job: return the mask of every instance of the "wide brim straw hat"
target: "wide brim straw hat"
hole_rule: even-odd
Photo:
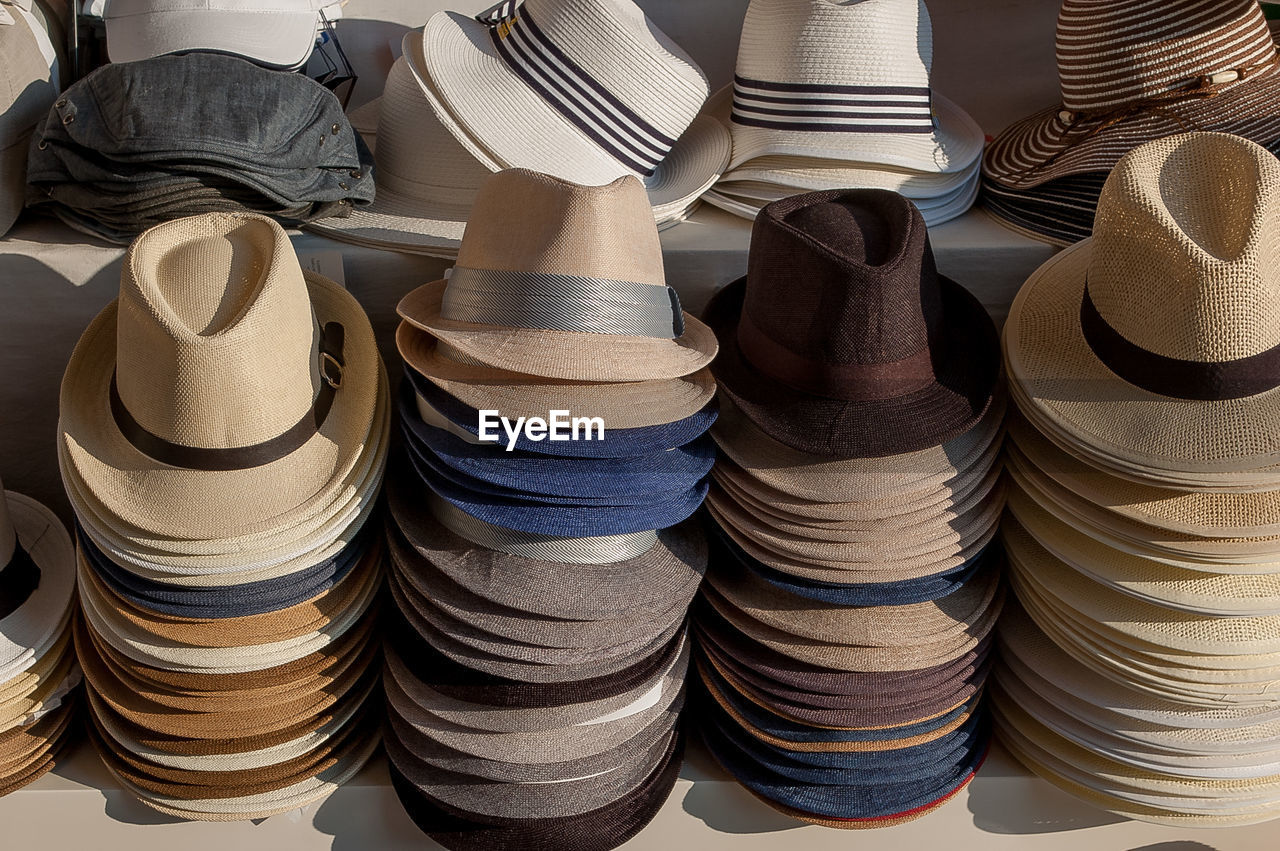
[[[270,463],[238,470],[192,470],[161,463],[148,456],[127,439],[112,412],[112,388],[116,371],[117,302],[113,302],[92,321],[72,353],[61,387],[59,428],[64,480],[78,480],[111,515],[144,531],[176,538],[209,539],[262,532],[285,526],[328,502],[348,484],[346,479],[378,432],[375,416],[381,382],[381,360],[366,313],[353,296],[339,285],[314,273],[303,273],[318,327],[337,322],[344,328],[342,379],[322,425],[301,447]],[[132,266],[159,279],[167,273],[157,257],[205,234],[206,216],[165,223],[151,230],[131,246]],[[242,227],[237,238],[268,259],[281,252],[277,240],[285,240],[284,253],[293,254],[281,229],[264,227]],[[233,382],[225,392],[237,391]]]
[[[1230,572],[1215,573],[1158,561],[1113,548],[1064,522],[1039,505],[1017,486],[1009,488],[1007,504],[1010,517],[1004,522],[1017,524],[1049,553],[1100,584],[1149,602],[1188,612],[1222,617],[1280,615],[1280,572],[1249,574]]]
[[[772,433],[771,426],[785,419],[789,436],[805,435],[802,445],[792,446],[807,452],[845,458],[896,455],[939,446],[974,428],[992,405],[1000,374],[999,337],[985,308],[966,288],[939,275],[941,302],[940,340],[933,344],[938,374],[933,382],[902,397],[857,401],[829,398],[800,391],[761,373],[745,356],[737,340],[747,288],[747,277],[739,278],[716,293],[704,310],[703,319],[723,343],[712,367],[720,390],[760,429]]]
[[[26,600],[0,621],[0,683],[9,680],[31,667],[56,643],[67,625],[75,590],[75,551],[65,527],[53,512],[42,504],[24,495],[9,491],[0,491],[15,531],[18,543],[39,570],[39,582]]]
[[[69,742],[75,739],[77,727],[78,701],[72,701],[33,725],[16,729],[0,735],[0,748],[15,756],[0,766],[0,798],[34,782],[59,764]]]
[[[1099,239],[1097,226],[1094,236],[1055,255],[1032,274],[1013,301],[1004,331],[1006,366],[1014,395],[1029,420],[1077,446],[1100,466],[1179,474],[1191,486],[1223,480],[1245,484],[1252,472],[1259,487],[1273,487],[1280,478],[1272,468],[1280,458],[1280,432],[1272,426],[1280,412],[1280,388],[1227,399],[1188,399],[1159,394],[1122,378],[1108,367],[1085,337],[1082,306]],[[1252,197],[1275,190],[1274,157],[1249,142],[1220,134],[1187,134],[1144,146],[1128,154],[1109,180],[1100,203],[1099,223],[1107,206],[1110,225],[1105,261],[1114,276],[1122,261],[1121,246],[1131,244],[1130,269],[1147,262],[1148,245],[1164,245],[1162,263],[1185,254],[1188,280],[1200,281],[1210,270],[1208,251],[1232,229],[1269,229],[1264,202],[1241,203],[1236,222],[1215,215],[1215,230],[1206,232],[1208,213],[1167,198],[1168,169],[1175,168],[1188,193],[1212,185],[1217,192],[1227,180]],[[1173,361],[1121,338],[1141,354],[1162,358],[1161,375]],[[1168,296],[1190,302],[1201,288],[1188,285],[1180,297],[1171,288]],[[1234,327],[1217,331],[1230,341],[1254,330]],[[1135,321],[1131,300],[1126,321]]]
[[[606,383],[540,377],[521,371],[460,362],[443,354],[436,338],[406,322],[401,322],[396,333],[397,349],[409,367],[451,396],[476,410],[497,410],[509,418],[524,416],[548,416],[548,410],[568,410],[577,416],[605,416],[607,430],[645,427],[673,422],[691,416],[706,406],[715,395],[716,384],[709,370],[703,369],[675,378]]]
[[[474,157],[494,171],[514,167],[527,168],[584,183],[606,184],[623,173],[620,162],[555,110],[498,55],[490,38],[490,26],[455,12],[439,12],[428,21],[421,36],[425,75],[434,84],[423,89],[441,121]],[[658,221],[679,220],[716,181],[730,161],[730,135],[720,123],[703,115],[695,118],[644,184]],[[587,49],[599,50],[622,49],[605,38]],[[504,103],[502,110],[493,110],[493,103]]]
[[[714,333],[699,320],[685,313],[683,334],[673,339],[622,334],[602,334],[471,323],[444,318],[440,313],[448,281],[440,280],[415,289],[401,300],[396,311],[408,324],[437,338],[437,352],[441,344],[488,367],[547,378],[600,382],[634,382],[676,378],[692,374],[707,366],[716,355],[718,346]]]

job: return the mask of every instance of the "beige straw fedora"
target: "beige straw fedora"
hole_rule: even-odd
[[[1276,464],[1280,457],[1280,432],[1273,427],[1280,410],[1279,371],[1271,367],[1280,349],[1280,299],[1276,294],[1276,233],[1280,226],[1280,162],[1253,142],[1224,134],[1192,133],[1151,142],[1124,156],[1104,186],[1092,237],[1055,256],[1032,275],[1014,300],[1005,329],[1006,362],[1011,382],[1018,383],[1030,419],[1050,421],[1105,468],[1113,456],[1132,466],[1192,473],[1228,474]]]
[[[733,152],[730,168],[767,155],[868,164],[938,174],[970,171],[983,150],[984,134],[969,116],[931,88],[933,37],[929,13],[922,0],[870,0],[849,4],[817,0],[751,0],[743,25],[735,72],[732,120]]]
[[[441,120],[463,146],[493,171],[515,167],[528,168],[579,183],[604,184],[626,175],[642,179],[657,219],[680,219],[722,172],[731,154],[728,133],[718,122],[697,116],[708,96],[708,81],[693,60],[629,0],[516,0],[501,3],[473,19],[453,12],[439,12],[426,23],[422,36],[425,77],[433,84],[423,88]]]
[[[1042,507],[1016,485],[1009,488],[1007,506],[1010,515],[1004,522],[1017,524],[1048,552],[1098,583],[1146,601],[1193,613],[1222,616],[1280,615],[1280,564],[1275,572],[1252,574],[1231,572],[1213,573],[1200,570],[1193,564],[1181,566],[1118,550],[1064,522]]]
[[[402,320],[396,332],[397,349],[410,368],[459,401],[476,410],[499,410],[506,417],[533,416],[546,417],[549,410],[568,410],[579,416],[605,416],[609,428],[617,429],[645,427],[683,420],[705,407],[715,395],[716,383],[707,367],[677,378],[607,383],[546,378],[465,361],[460,352],[452,352],[431,335]]]
[[[110,513],[139,528],[177,538],[213,538],[276,528],[332,499],[374,434],[381,364],[368,319],[354,298],[334,282],[302,271],[285,232],[269,218],[248,214],[209,214],[164,223],[144,233],[129,247],[122,272],[120,297],[91,323],[72,354],[61,388],[60,441],[65,452],[64,478],[82,481]]]
[[[678,298],[666,282],[658,236],[646,213],[640,184],[629,176],[600,187],[583,186],[531,171],[516,169],[499,173],[486,182],[474,206],[456,264],[445,279],[422,286],[404,297],[397,309],[402,318],[466,357],[488,366],[552,378],[611,382],[677,378],[707,366],[718,350],[712,330],[680,309]]]
[[[1135,3],[1130,0],[1063,0],[1058,20],[1056,46],[1062,102],[1014,124],[994,139],[983,160],[986,175],[1010,187],[1034,187],[1056,178],[1089,172],[1108,172],[1131,148],[1188,129],[1222,131],[1267,144],[1280,137],[1280,73],[1275,42],[1256,0],[1169,0],[1159,3]]]

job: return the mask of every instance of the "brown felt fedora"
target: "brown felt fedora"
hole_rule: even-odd
[[[906,198],[885,190],[836,190],[795,196],[767,205],[754,223],[747,275],[715,295],[703,314],[723,346],[712,368],[721,389],[759,429],[786,446],[816,455],[851,458],[901,454],[938,446],[972,429],[991,405],[1000,370],[999,340],[993,324],[978,300],[958,284],[938,274],[921,214]]]

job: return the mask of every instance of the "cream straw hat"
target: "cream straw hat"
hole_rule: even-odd
[[[35,665],[62,637],[72,608],[75,585],[75,552],[66,530],[50,509],[26,496],[5,490],[0,486],[0,642],[0,682],[7,682]]]
[[[353,297],[335,283],[302,271],[284,230],[266,217],[244,214],[210,214],[167,222],[146,232],[129,247],[122,273],[120,297],[91,323],[73,353],[63,381],[60,403],[60,432],[64,480],[82,483],[111,515],[142,530],[175,538],[207,539],[251,534],[285,527],[315,513],[338,494],[378,428],[375,419],[381,363],[367,317]]]
[[[1156,474],[1227,476],[1276,465],[1280,458],[1280,431],[1274,427],[1280,412],[1280,269],[1280,162],[1258,144],[1224,134],[1192,132],[1141,145],[1121,159],[1102,190],[1093,237],[1055,256],[1032,275],[1015,300],[1005,327],[1006,367],[1033,422],[1048,421],[1100,466],[1150,469]],[[1275,472],[1264,486],[1280,485]]]

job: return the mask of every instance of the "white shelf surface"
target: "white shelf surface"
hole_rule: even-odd
[[[848,832],[803,824],[768,808],[730,779],[701,748],[692,747],[672,795],[650,825],[622,848],[632,851],[763,851],[782,848],[809,851],[914,851],[935,848],[951,851],[1224,851],[1276,851],[1280,846],[1280,823],[1211,830],[1176,829],[1121,819],[1078,801],[1040,779],[1030,776],[998,744],[970,786],[945,806],[919,820],[884,830]],[[208,823],[179,821],[154,812],[121,791],[88,745],[82,743],[66,764],[27,787],[0,800],[0,847],[7,849],[90,849],[94,851],[257,851],[392,851],[440,848],[418,831],[397,802],[382,756],[326,800],[297,811],[254,822]]]

